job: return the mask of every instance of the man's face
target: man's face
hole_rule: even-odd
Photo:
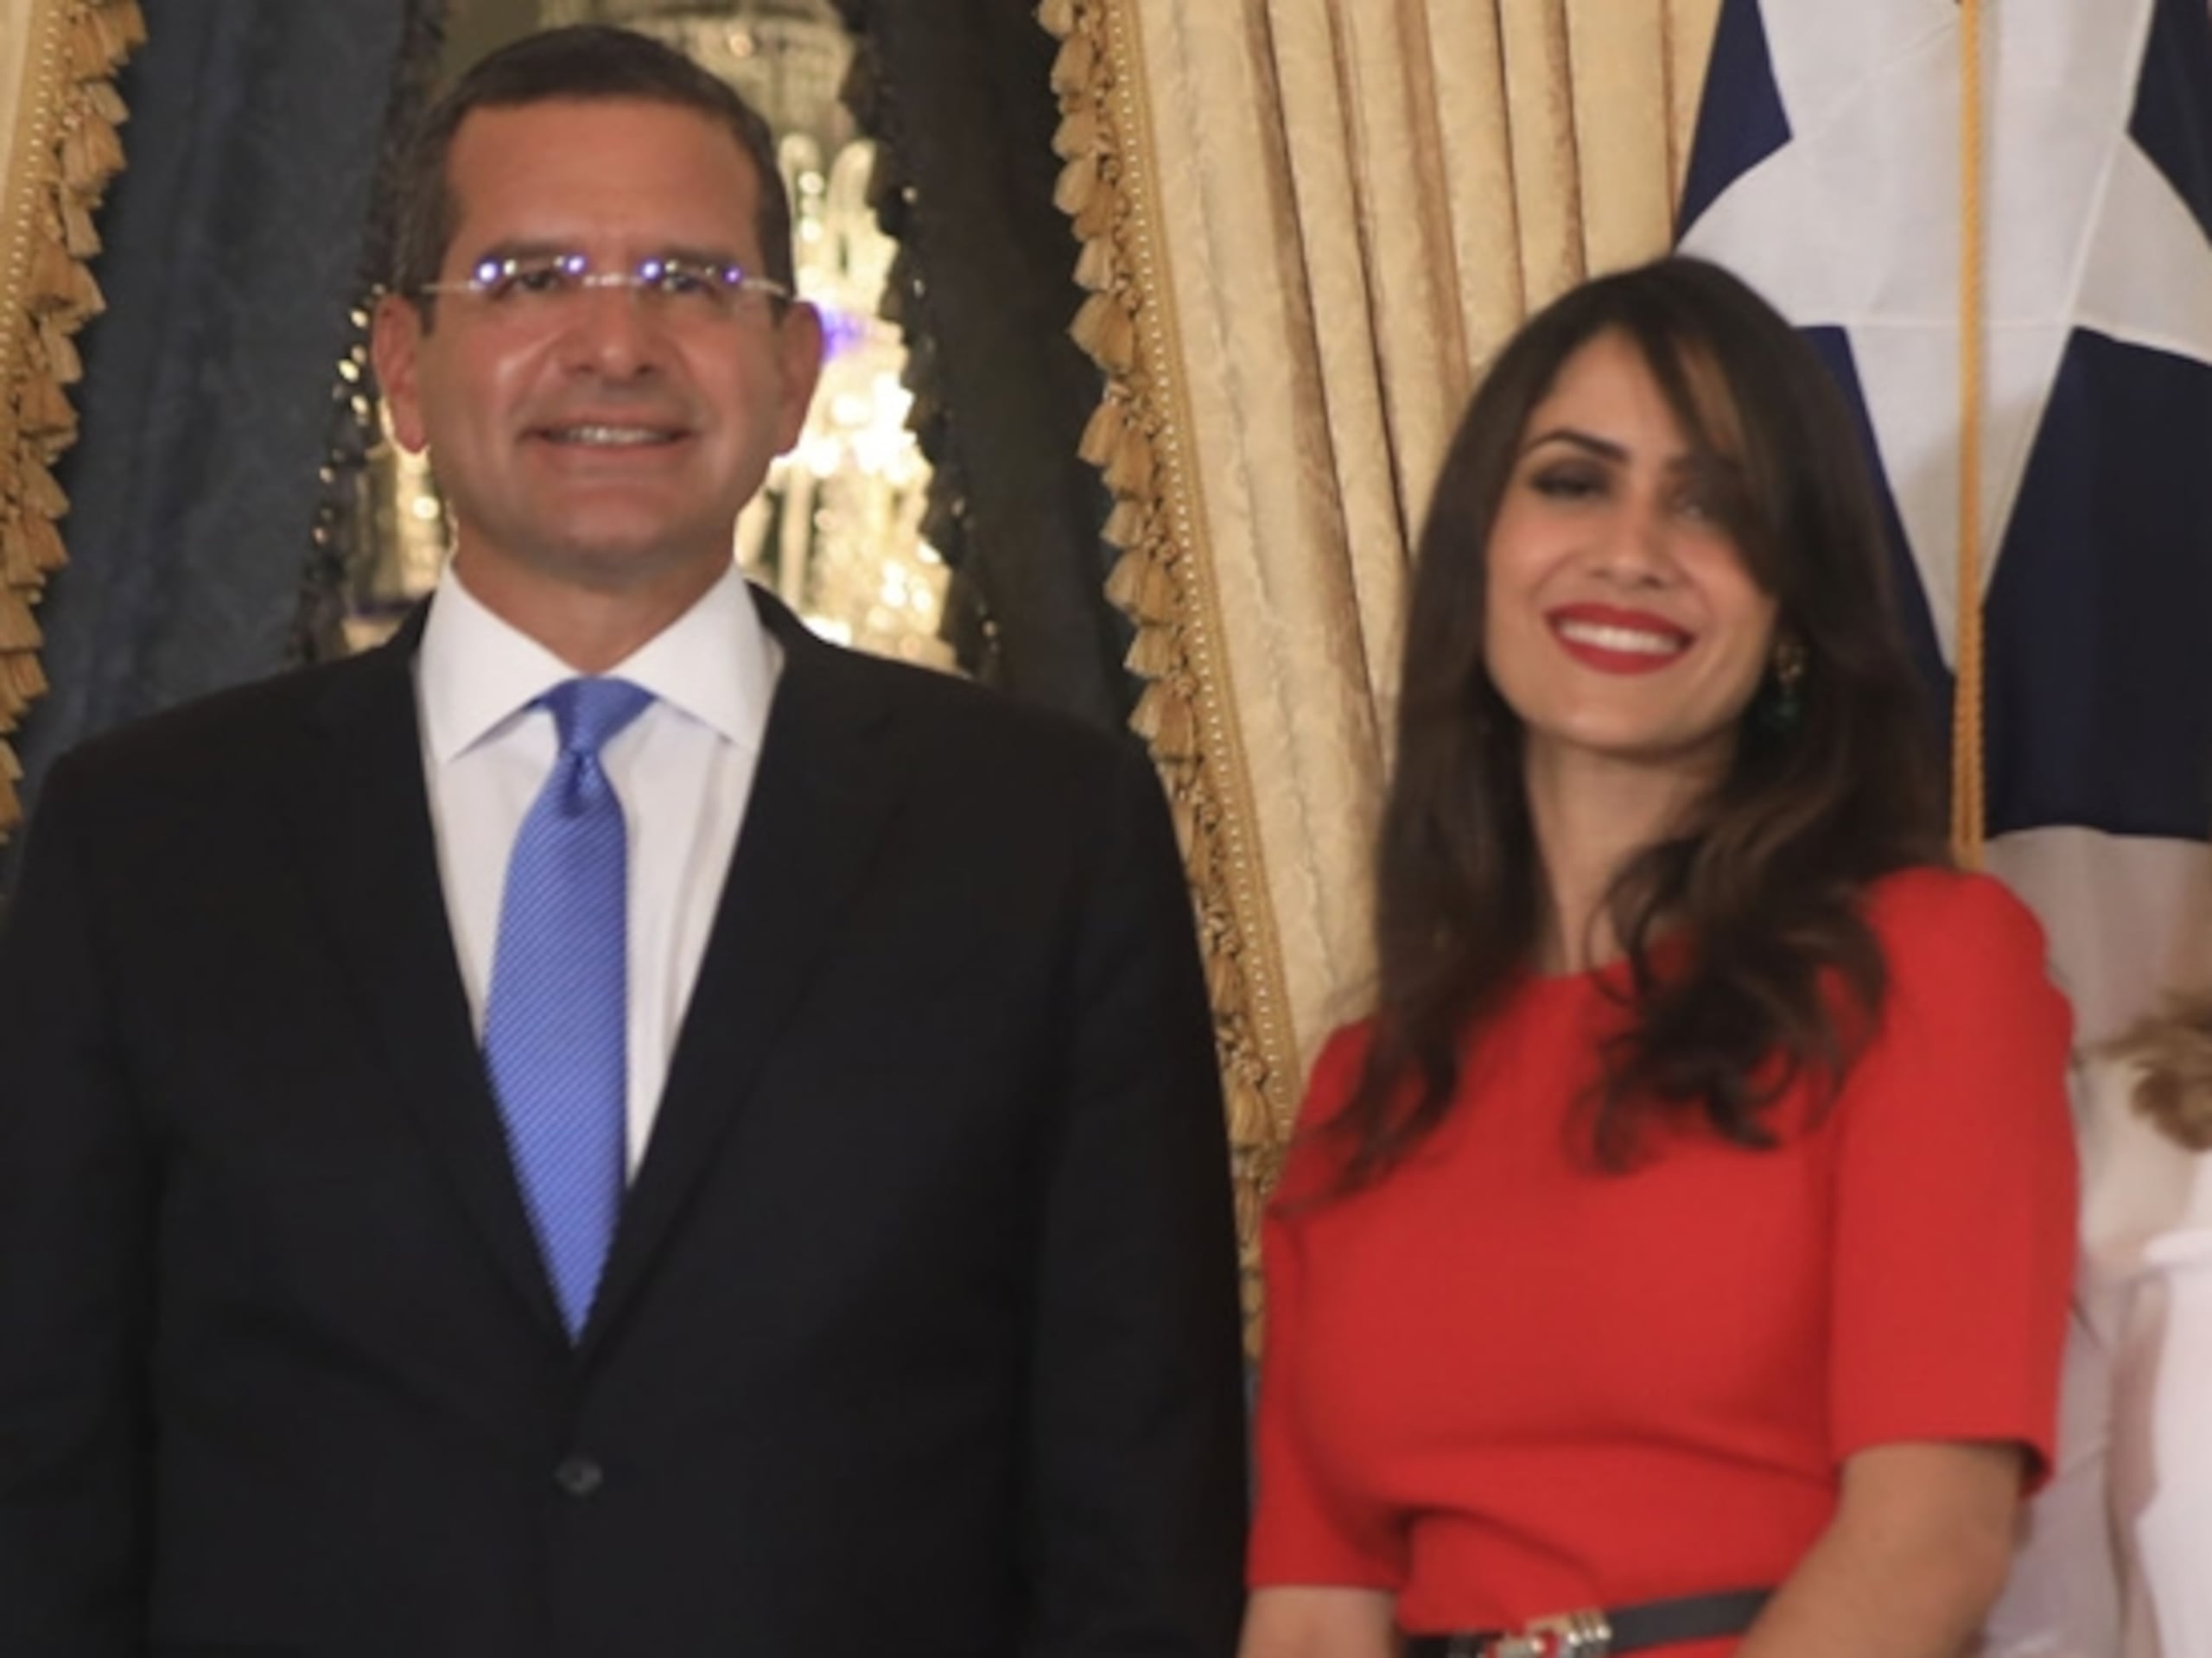
[[[475,591],[524,594],[703,591],[730,563],[734,519],[800,430],[821,360],[819,321],[804,305],[783,310],[757,292],[721,304],[606,284],[563,293],[440,294],[430,327],[406,297],[387,299],[377,317],[375,361],[399,440],[412,450],[426,447],[457,524],[457,562]],[[455,133],[447,171],[455,215],[438,280],[462,283],[488,257],[580,254],[594,273],[633,272],[643,261],[670,257],[763,270],[754,219],[759,182],[749,158],[727,129],[690,109],[647,102],[565,101],[472,111]]]

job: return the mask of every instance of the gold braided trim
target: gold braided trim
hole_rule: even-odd
[[[1953,725],[1951,840],[1954,851],[1963,867],[1980,868],[1986,833],[1984,611],[1980,552],[1982,432],[1986,386],[1984,352],[1986,253],[1984,224],[1986,208],[1982,72],[1982,10],[1980,0],[1961,0],[1959,30],[1961,60],[1959,365],[1960,386],[1959,480]]]
[[[37,654],[41,638],[31,611],[49,575],[67,561],[57,523],[69,505],[50,468],[76,435],[76,417],[66,391],[83,372],[72,336],[104,303],[86,262],[100,249],[92,211],[124,158],[117,130],[126,114],[112,81],[116,69],[146,35],[137,0],[18,0],[16,22],[26,33],[4,195],[0,202],[0,841],[20,823],[19,764],[5,739],[47,685]]]
[[[1174,812],[1197,912],[1228,1109],[1249,1339],[1257,1344],[1259,1312],[1258,1222],[1282,1161],[1283,1128],[1294,1114],[1299,1071],[1240,733],[1228,677],[1199,479],[1184,451],[1191,421],[1148,151],[1153,132],[1143,78],[1137,0],[1041,0],[1039,19],[1062,43],[1052,74],[1062,115],[1054,145],[1064,163],[1055,197],[1082,245],[1075,275],[1087,296],[1070,332],[1106,372],[1107,390],[1081,441],[1082,457],[1101,469],[1116,502],[1104,534],[1121,551],[1105,592],[1137,626],[1127,664],[1147,683],[1130,724],[1147,741]]]

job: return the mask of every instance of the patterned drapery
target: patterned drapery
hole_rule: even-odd
[[[1458,412],[1482,365],[1524,314],[1583,276],[1665,250],[1719,0],[1043,0],[1039,18],[1062,41],[1053,80],[1062,102],[1060,200],[1082,243],[1077,277],[1090,295],[1076,333],[1107,371],[1110,385],[1084,444],[1118,500],[1109,534],[1124,550],[1109,589],[1140,625],[1131,663],[1149,683],[1135,718],[1171,785],[1200,910],[1238,1158],[1240,1219],[1248,1252],[1313,1052],[1332,1024],[1356,1011],[1368,968],[1368,843],[1382,782],[1410,543]]]
[[[99,249],[92,212],[123,158],[117,129],[125,117],[112,77],[125,55],[145,37],[136,0],[0,0],[0,842],[19,822],[18,765],[8,737],[46,683],[38,653],[41,639],[32,609],[49,575],[66,561],[57,523],[68,504],[50,468],[77,433],[67,389],[82,372],[72,336],[101,306],[101,295],[85,264]]]
[[[82,433],[55,473],[73,504],[67,523],[68,568],[54,576],[38,613],[46,676],[54,683],[16,735],[24,804],[35,814],[41,777],[60,754],[92,735],[283,666],[317,519],[332,408],[331,384],[353,339],[370,193],[400,51],[425,0],[188,0],[144,8],[149,33],[118,82],[130,107],[130,166],[115,179],[98,221],[105,247],[94,266],[106,307],[80,339],[84,378],[73,391]],[[0,888],[14,880],[19,849],[0,850]]]

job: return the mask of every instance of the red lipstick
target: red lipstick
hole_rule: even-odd
[[[1592,603],[1563,606],[1546,613],[1545,619],[1564,651],[1583,666],[1610,674],[1634,675],[1655,672],[1674,664],[1691,644],[1694,635],[1666,619],[1650,613]]]

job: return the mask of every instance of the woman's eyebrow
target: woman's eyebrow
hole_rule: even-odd
[[[1628,458],[1628,451],[1624,446],[1573,428],[1561,427],[1551,429],[1532,439],[1523,446],[1522,454],[1528,454],[1548,443],[1563,442],[1615,462],[1624,462]]]

